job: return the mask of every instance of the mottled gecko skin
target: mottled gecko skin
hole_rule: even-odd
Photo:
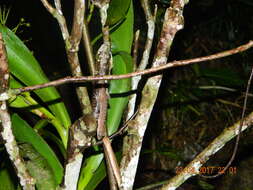
[[[68,160],[70,160],[73,158],[75,158],[75,155],[79,153],[85,148],[91,146],[91,144],[94,144],[96,140],[95,138],[96,132],[96,120],[92,114],[87,114],[78,119],[70,128],[69,138],[68,153]]]
[[[106,121],[105,123],[107,114],[108,100],[107,89],[105,88],[100,88],[99,91],[99,108],[100,114],[99,112],[98,122],[97,137],[100,141],[103,137],[107,136],[106,125],[105,127]]]

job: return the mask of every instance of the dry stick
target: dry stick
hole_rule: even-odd
[[[69,64],[70,64],[72,75],[76,77],[80,76],[84,76],[82,74],[78,56],[79,44],[81,39],[83,26],[84,14],[84,0],[75,0],[74,11],[72,30],[70,36],[67,26],[65,18],[62,13],[61,4],[60,0],[54,0],[56,9],[54,8],[49,4],[47,0],[41,0],[41,1],[45,7],[52,15],[52,16],[56,18],[60,27],[62,33],[63,39],[65,43],[65,47]],[[84,114],[90,114],[92,110],[91,107],[89,98],[87,90],[85,87],[78,87],[76,90],[81,107]]]
[[[69,42],[71,46],[66,48],[68,59],[71,67],[72,73],[72,75],[77,76],[83,76],[78,56],[79,45],[83,32],[82,34],[83,29],[84,13],[85,8],[84,4],[84,0],[75,0],[74,14],[71,35],[69,41]],[[90,101],[86,87],[78,87],[77,89],[77,93],[82,110],[83,114],[90,114],[92,111],[92,109]]]
[[[86,131],[90,132],[94,128],[95,120],[85,121],[87,117],[92,111],[89,98],[86,87],[78,87],[76,90],[78,97],[84,116],[72,125],[70,129],[70,137],[68,149],[67,151],[68,153],[65,169],[64,181],[62,189],[75,190],[78,182],[80,167],[81,169],[82,160],[83,156],[81,152],[79,147],[81,147],[91,143],[91,138],[89,134],[85,134]],[[70,36],[67,26],[65,18],[63,15],[61,7],[61,0],[54,0],[55,6],[57,8],[53,8],[46,0],[41,0],[43,4],[47,9],[57,20],[59,24],[65,44],[65,47],[69,64],[70,64],[72,75],[76,77],[82,76],[82,73],[80,65],[78,56],[79,44],[82,36],[85,6],[84,0],[74,0],[74,11],[72,28]]]
[[[253,73],[253,65],[252,68],[250,76],[248,80],[247,87],[246,89],[244,102],[243,109],[242,113],[239,127],[238,131],[239,131],[237,136],[235,144],[232,155],[230,159],[222,171],[214,175],[208,176],[200,174],[201,177],[208,178],[215,178],[220,176],[223,175],[230,166],[234,160],[237,152],[240,139],[240,135],[244,120],[246,108],[247,108],[247,101],[250,87],[252,79]]]
[[[108,101],[108,90],[105,85],[105,81],[100,81],[99,84],[102,85],[98,90],[98,100],[97,102],[99,111],[98,120],[97,137],[99,140],[102,139],[107,166],[108,173],[110,186],[110,189],[115,190],[121,183],[121,179],[120,175],[119,168],[115,155],[111,146],[111,143],[108,137],[106,125],[106,121]],[[107,10],[109,6],[109,1],[105,1],[103,2],[97,2],[97,6],[99,7],[100,11],[100,16],[102,27],[103,43],[99,49],[98,52],[99,74],[104,75],[108,73],[112,63],[111,51],[111,47],[109,36],[109,26],[106,25],[107,14]]]
[[[219,176],[224,174],[233,161],[235,157],[238,147],[240,138],[240,134],[242,131],[242,129],[244,122],[246,120],[245,126],[248,126],[252,124],[253,115],[252,113],[245,119],[245,114],[247,102],[247,100],[249,93],[250,85],[252,80],[253,74],[253,66],[251,72],[247,85],[247,89],[246,89],[244,102],[243,109],[241,117],[241,120],[233,126],[228,129],[225,129],[223,133],[212,142],[209,146],[209,147],[213,147],[212,144],[215,145],[216,143],[216,147],[211,150],[212,151],[214,150],[213,154],[219,150],[215,150],[217,146],[219,149],[223,147],[227,141],[222,141],[221,143],[219,139],[224,139],[233,138],[234,134],[231,133],[231,131],[235,131],[238,130],[238,134],[236,138],[236,141],[232,155],[229,161],[222,171],[215,175],[210,176],[200,175],[201,177],[208,178],[215,178]],[[169,180],[146,186],[142,188],[138,188],[141,190],[154,188],[162,185],[167,184],[163,189],[175,189],[181,185],[188,178],[186,174],[190,172],[189,168],[193,169],[191,165],[197,165],[196,163],[198,159],[194,159],[189,165],[185,167],[185,168],[179,175]],[[208,150],[208,146],[198,157],[202,159],[199,159],[200,160],[205,160],[209,159],[204,157],[208,157],[210,156],[206,154]],[[226,136],[226,131],[232,135],[231,137],[227,135],[228,137],[225,138],[221,136]],[[196,170],[191,173],[193,175],[197,174],[199,169],[195,168]],[[216,142],[221,144],[217,145]],[[187,170],[185,174],[184,171],[185,170]],[[245,127],[244,131],[247,128]],[[238,126],[239,123],[239,128]]]
[[[79,176],[79,172],[81,167],[83,156],[82,154],[85,149],[92,144],[94,144],[95,139],[94,136],[96,132],[97,124],[96,126],[96,121],[92,113],[91,114],[92,109],[88,107],[88,109],[83,109],[83,115],[76,121],[73,124],[70,128],[69,137],[70,137],[68,146],[67,163],[65,167],[65,179],[64,184],[65,182],[66,189],[71,189],[69,188],[75,189],[78,181]],[[78,13],[79,7],[76,3],[75,9],[75,13],[72,32],[72,36],[78,36],[77,42],[80,42],[81,32],[82,32],[83,41],[91,74],[93,75],[95,74],[94,61],[92,49],[89,36],[88,27],[83,15],[77,15],[80,14],[84,14],[82,11]],[[79,96],[84,102],[83,106],[89,102],[88,97]],[[79,22],[81,21],[80,16],[84,19],[83,22],[83,31],[81,29],[81,25],[77,21],[79,18]],[[80,73],[73,71],[74,75],[79,76]],[[81,92],[80,87],[77,93]],[[77,63],[77,68],[81,68],[78,65]],[[77,50],[79,45],[76,45]],[[78,27],[74,26],[78,24]],[[76,58],[78,58],[77,55],[76,53]],[[78,30],[76,31],[76,27]]]
[[[147,67],[149,60],[150,52],[152,47],[155,29],[155,22],[157,10],[157,6],[155,6],[154,14],[151,13],[149,2],[148,0],[141,0],[141,4],[143,8],[145,14],[146,20],[148,27],[147,34],[147,38],[145,44],[145,46],[141,61],[139,65],[136,70],[138,71],[143,70]],[[128,110],[126,119],[129,119],[134,112],[135,111],[136,99],[137,95],[135,94],[134,94],[130,96],[128,106]],[[136,76],[132,78],[131,82],[131,86],[132,90],[136,90],[138,86],[140,79],[141,81],[141,76]],[[139,43],[134,43],[137,44]]]
[[[69,188],[75,189],[78,181],[79,176],[79,172],[81,167],[83,156],[82,154],[85,149],[90,146],[96,141],[94,136],[95,136],[97,127],[95,118],[93,114],[91,113],[91,109],[86,109],[88,110],[83,109],[83,115],[77,120],[73,124],[70,128],[69,135],[69,141],[67,155],[67,163],[65,167],[65,179],[64,184],[65,182],[66,189],[71,189]],[[89,36],[88,27],[86,22],[84,18],[82,37],[83,35],[83,41],[91,74],[94,75],[96,71],[94,65],[95,67],[92,49]],[[79,38],[81,33],[78,33]],[[78,9],[78,6],[75,8]],[[80,30],[77,31],[80,32]],[[73,26],[74,28],[74,23]]]
[[[113,180],[109,182],[111,183],[115,183],[114,181],[116,181],[116,185],[110,186],[116,189],[119,189],[116,187],[119,187],[121,183],[121,179],[120,172],[117,160],[114,152],[112,148],[111,143],[108,137],[106,136],[102,139],[104,150],[104,151],[107,163],[108,163],[107,167],[112,171],[110,171],[109,175],[113,174],[109,180]]]
[[[113,172],[113,168],[109,160],[110,159],[108,155],[108,153],[103,154],[105,155],[105,159],[107,168],[107,173],[109,181],[110,189],[111,190],[118,190],[118,187],[116,179],[114,176]],[[103,141],[102,142],[103,146],[105,145]],[[105,149],[104,147],[105,151],[103,152],[106,152],[106,147]]]
[[[237,135],[239,134],[239,131],[242,120],[239,121],[228,128],[225,128],[222,133],[211,142],[199,155],[195,157],[195,159],[188,164],[179,174],[167,181],[167,184],[162,187],[161,190],[174,190],[187,180],[189,178],[198,174],[201,167],[209,158],[221,149],[222,149],[224,145]],[[244,118],[243,126],[241,128],[241,132],[242,132],[248,128],[249,126],[253,124],[253,112],[251,112],[248,116]]]
[[[140,104],[138,113],[133,121],[133,123],[128,130],[130,135],[124,138],[123,156],[122,158],[121,165],[122,183],[121,190],[131,190],[133,187],[134,180],[136,173],[141,148],[144,135],[153,107],[155,103],[162,78],[162,75],[159,75],[149,78],[142,91],[142,96]],[[164,17],[164,21],[162,29],[161,34],[157,47],[156,52],[152,66],[154,67],[166,64],[171,45],[176,33],[183,28],[183,17],[182,15],[184,6],[186,2],[179,0],[171,0],[171,7],[166,10]]]
[[[15,168],[20,181],[20,183],[24,190],[33,190],[35,189],[34,184],[35,184],[35,180],[31,177],[21,156],[20,155],[18,146],[12,131],[10,114],[8,113],[8,109],[7,102],[5,101],[1,101],[0,104],[0,134],[2,138],[5,142],[4,144],[10,159],[12,162]],[[9,78],[10,77],[9,72],[5,46],[3,40],[1,32],[0,35],[0,92],[2,92],[9,88]]]
[[[107,10],[109,6],[109,2],[107,2],[103,4],[100,4],[99,9],[100,7],[100,17],[102,26],[103,42],[97,53],[97,57],[98,57],[97,61],[98,63],[99,71],[98,71],[100,75],[104,75],[108,73],[109,71],[109,66],[111,57],[110,48],[109,30],[109,26],[105,26],[105,22],[107,17]],[[106,85],[105,81],[99,81],[99,85],[101,85],[98,89],[97,99],[98,109],[99,111],[98,116],[98,120],[97,137],[99,140],[108,135],[107,134],[107,133],[105,124],[107,111],[108,97],[108,92],[105,86]]]
[[[89,28],[88,26],[87,19],[88,18],[84,17],[83,26],[83,30],[82,34],[83,44],[85,51],[87,59],[87,61],[89,68],[90,74],[93,75],[93,76],[98,74],[97,72],[97,68],[95,64],[95,61],[93,51],[93,46],[92,48],[89,32]],[[85,11],[86,13],[86,8]]]
[[[215,86],[199,86],[198,88],[203,90],[214,89],[222,90],[226,91],[235,92],[239,92],[243,95],[246,96],[246,94],[245,92],[241,92],[236,89],[232,88],[228,88],[228,87],[213,85]],[[248,93],[248,95],[247,93],[248,97],[253,97],[253,94],[252,93]]]
[[[88,25],[85,17],[83,25],[83,45],[86,53],[88,65],[89,65],[89,70],[91,74],[92,76],[93,74],[93,76],[97,74],[95,63],[92,45],[91,44],[89,32]]]
[[[206,61],[217,59],[235,54],[242,52],[247,50],[253,46],[253,41],[250,41],[246,44],[245,44],[233,49],[206,56],[191,59],[176,61],[168,62],[167,64],[159,66],[153,67],[152,68],[125,74],[119,75],[114,75],[94,76],[90,76],[72,77],[70,76],[53,81],[46,83],[31,86],[13,89],[10,89],[9,91],[1,93],[0,96],[0,101],[9,99],[10,98],[23,92],[31,91],[39,89],[53,86],[57,86],[70,83],[79,83],[96,81],[105,80],[115,80],[129,78],[140,75],[145,75],[150,74],[170,68],[175,67],[183,66]]]

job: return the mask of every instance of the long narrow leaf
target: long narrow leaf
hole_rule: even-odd
[[[132,0],[131,3],[127,13],[126,18],[119,27],[110,34],[110,37],[111,39],[113,47],[119,51],[123,51],[129,53],[130,55],[131,51],[132,44],[133,38],[133,23],[134,19],[133,8]],[[126,3],[128,3],[127,0]]]
[[[45,141],[28,125],[25,121],[16,114],[13,114],[11,118],[13,130],[15,137],[18,141],[31,144],[35,150],[39,153],[46,159],[54,174],[56,184],[60,184],[63,176],[63,168],[61,164],[55,154]]]
[[[115,24],[121,20],[125,17],[126,17],[126,15],[130,6],[131,0],[111,0],[110,3],[108,11],[108,15],[107,19],[106,24],[110,25],[110,26]]]
[[[116,55],[114,55],[113,60],[113,67],[112,74],[124,74],[132,71],[133,66],[132,63],[132,59],[130,55],[131,51],[132,44],[133,38],[133,5],[131,0],[130,6],[127,13],[125,21],[121,24],[122,25],[110,35],[113,45],[117,51]],[[109,107],[107,120],[108,134],[110,135],[118,129],[123,113],[123,112],[127,105],[128,101],[128,96],[121,94],[128,92],[131,88],[131,79],[124,79],[122,80],[116,80],[110,81],[110,86],[109,90],[112,97],[109,100]],[[113,96],[113,94],[118,94],[118,97]]]
[[[92,156],[88,158],[85,162],[84,166],[81,171],[80,176],[80,178],[78,186],[78,190],[82,190],[87,188],[86,187],[90,181],[94,176],[95,171],[98,169],[103,159],[103,154],[98,154],[93,156]],[[105,171],[104,172],[105,174]],[[95,190],[95,187],[94,188]]]
[[[51,123],[55,127],[59,134],[61,138],[62,142],[65,146],[66,149],[68,136],[67,131],[67,130],[62,124],[59,120],[59,119],[54,116],[49,110],[44,107],[43,107],[35,100],[31,97],[29,92],[25,92],[18,96],[14,99],[9,100],[9,104],[11,107],[20,108],[28,108],[28,110],[35,114],[40,116],[42,115],[44,119],[48,119],[46,120]],[[11,88],[18,88],[22,87],[22,85],[12,77],[10,77],[10,84],[9,84]]]
[[[110,86],[109,90],[110,94],[109,105],[107,121],[108,130],[108,134],[110,135],[115,132],[116,132],[119,126],[124,111],[128,103],[129,97],[128,91],[131,89],[131,79],[123,79],[119,80],[115,80],[110,82]],[[133,67],[132,64],[132,57],[128,54],[124,52],[120,52],[120,53],[114,56],[113,59],[113,68],[112,73],[116,75],[123,74],[131,72]]]
[[[10,70],[11,73],[26,85],[32,85],[44,83],[49,81],[48,79],[42,70],[39,64],[31,52],[17,36],[10,30],[6,27],[0,24],[0,32],[2,33],[5,44],[6,44],[7,54]],[[68,127],[70,124],[70,119],[66,109],[64,105],[61,101],[60,96],[54,87],[44,88],[45,89],[36,90],[35,92],[43,101],[48,103],[49,108],[53,113],[57,117],[58,117],[65,127]]]
[[[21,155],[25,160],[26,166],[30,174],[36,181],[36,186],[37,190],[55,190],[57,186],[55,181],[53,172],[45,158],[38,153],[33,147],[31,144],[28,144],[24,143],[19,146]]]
[[[16,189],[10,174],[8,170],[6,168],[2,168],[1,170],[0,168],[0,180],[1,184],[0,186],[0,190],[14,190]]]

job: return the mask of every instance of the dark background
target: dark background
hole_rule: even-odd
[[[197,66],[189,66],[169,70],[164,72],[164,78],[156,105],[153,112],[146,135],[135,187],[138,187],[167,179],[175,174],[175,167],[181,164],[182,166],[186,164],[226,127],[231,125],[240,118],[244,96],[240,93],[245,90],[252,63],[252,49],[247,52],[218,60],[202,63]],[[253,4],[251,0],[191,0],[184,10],[185,28],[176,35],[170,55],[168,60],[178,60],[208,55],[233,48],[251,40],[253,35]],[[57,21],[48,13],[39,0],[28,0],[24,1],[16,0],[2,0],[0,4],[12,8],[6,25],[12,29],[19,23],[21,18],[31,26],[28,27],[24,25],[19,28],[17,34],[33,52],[47,75],[51,80],[70,75],[69,67],[67,63],[64,45]],[[251,136],[253,132],[249,129],[242,138],[240,148],[235,161],[232,165],[237,168],[237,175],[226,175],[214,180],[208,180],[195,177],[185,183],[180,189],[220,189],[253,189],[252,176],[253,156],[250,150],[253,142]],[[71,85],[65,85],[59,88],[73,120],[77,118],[79,110],[74,91]],[[224,166],[231,155],[234,143],[231,142],[215,156],[207,165]],[[170,5],[168,0],[151,0],[152,5],[158,4],[157,28],[155,40],[158,39],[162,21],[162,16],[165,10]],[[135,29],[145,31],[146,27],[143,13],[138,1],[134,1],[135,11]],[[62,1],[64,13],[68,22],[69,28],[71,27],[73,1]],[[213,90],[205,91],[200,90],[198,86],[211,86],[209,85],[228,87],[238,90],[237,93]],[[95,17],[90,24],[92,39],[99,31]],[[81,48],[80,60],[85,71],[85,56]],[[252,102],[250,97],[247,112],[251,111]],[[145,41],[145,35],[142,31],[141,42]],[[144,46],[140,44],[140,53]]]

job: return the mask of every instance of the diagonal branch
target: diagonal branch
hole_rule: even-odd
[[[74,83],[79,83],[95,81],[106,80],[115,80],[128,78],[140,75],[145,75],[155,73],[170,68],[184,66],[192,64],[221,58],[233,55],[247,50],[253,47],[253,41],[249,41],[249,42],[243,45],[237,47],[233,49],[228,50],[214,54],[206,56],[191,59],[183,60],[168,62],[167,64],[159,66],[154,67],[140,71],[119,75],[112,75],[96,76],[92,76],[72,77],[70,76],[53,81],[46,83],[31,86],[14,89],[10,89],[0,94],[0,101],[7,100],[23,92],[31,91],[39,89],[53,86],[57,86],[65,84]]]
[[[20,181],[20,183],[24,190],[33,190],[36,188],[34,187],[35,181],[30,175],[22,158],[19,153],[19,149],[16,141],[12,131],[11,123],[11,119],[8,110],[7,102],[5,101],[1,101],[0,104],[0,126],[1,136],[2,138],[5,142],[5,146],[7,151],[9,155],[10,160],[12,161],[15,168]],[[2,92],[8,89],[9,83],[9,73],[6,53],[5,46],[3,40],[1,32],[0,34],[0,92]]]
[[[121,169],[122,181],[121,190],[131,190],[133,187],[134,180],[136,173],[140,152],[145,131],[155,102],[157,97],[162,78],[162,75],[158,75],[153,77],[149,78],[142,91],[142,96],[139,108],[137,109],[139,110],[136,116],[129,128],[129,135],[124,138],[123,149],[123,155],[121,163]],[[185,5],[185,1],[177,0],[172,0],[170,8],[167,9],[164,17],[164,21],[162,30],[160,38],[157,47],[157,49],[152,66],[154,67],[166,64],[171,45],[176,33],[183,28],[183,9]]]
[[[228,142],[237,135],[239,134],[239,131],[241,120],[240,120],[232,126],[228,128],[224,129],[224,131],[217,137],[191,162],[176,176],[166,182],[168,183],[162,187],[161,190],[166,190],[175,189],[178,187],[188,179],[193,176],[199,174],[199,171],[202,165],[213,155],[217,152]],[[245,130],[251,125],[253,124],[253,112],[252,112],[245,118],[244,119],[243,125],[241,129],[241,132]]]

